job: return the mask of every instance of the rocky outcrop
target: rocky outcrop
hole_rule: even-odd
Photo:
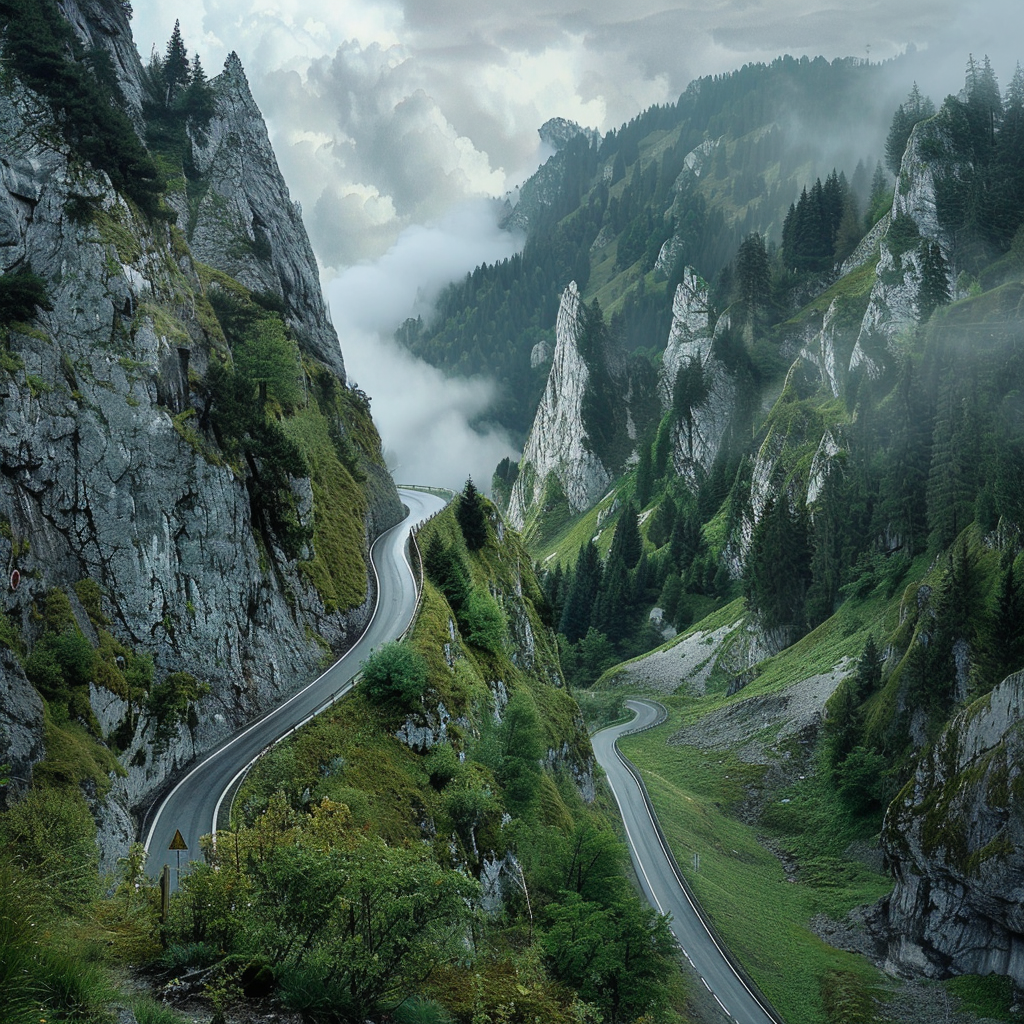
[[[583,128],[576,123],[562,118],[551,118],[538,130],[541,140],[556,151],[520,188],[506,196],[506,211],[501,220],[501,226],[512,231],[526,232],[542,211],[558,201],[563,187],[566,164],[564,151],[566,147],[580,136],[584,136],[589,146],[596,149],[601,139],[600,135],[595,129]]]
[[[663,408],[671,408],[677,376],[680,370],[693,377],[696,399],[687,414],[681,415],[674,428],[673,462],[677,473],[693,484],[710,468],[717,454],[733,411],[736,391],[735,383],[724,364],[713,355],[715,334],[727,328],[729,319],[723,317],[712,323],[708,284],[689,266],[675,292],[673,304],[673,319],[659,377],[659,393]]]
[[[574,514],[592,506],[606,490],[612,476],[594,453],[583,423],[583,400],[590,372],[578,346],[581,327],[581,312],[578,288],[572,281],[563,294],[556,324],[556,344],[545,392],[537,411],[520,463],[519,475],[512,490],[508,514],[510,522],[519,529],[524,525],[528,511],[541,500],[547,487],[556,482]]]
[[[817,368],[822,383],[829,388],[834,397],[838,397],[841,393],[843,379],[837,353],[837,347],[840,341],[841,333],[837,325],[839,318],[840,300],[837,296],[831,303],[823,318],[822,328],[815,336],[812,342],[801,350],[801,356]]]
[[[125,102],[125,110],[142,137],[144,133],[142,113],[143,89],[140,61],[131,36],[128,13],[120,0],[58,0],[59,7],[86,48],[101,48],[110,55],[114,71]]]
[[[110,633],[131,650],[152,656],[158,682],[169,672],[184,671],[210,685],[191,720],[155,746],[152,722],[139,712],[120,744],[126,776],[114,779],[108,804],[96,810],[108,859],[134,836],[129,809],[138,806],[183,763],[292,691],[318,669],[326,646],[342,650],[371,614],[372,581],[359,560],[350,570],[366,582],[356,607],[330,608],[299,559],[284,554],[276,534],[257,523],[245,465],[219,448],[215,435],[200,423],[206,402],[204,379],[211,359],[228,356],[196,265],[180,234],[163,221],[150,222],[113,190],[109,179],[69,153],[40,101],[8,78],[0,97],[0,272],[30,268],[45,281],[49,309],[40,308],[30,324],[14,324],[0,346],[0,557],[22,574],[19,589],[5,589],[0,606],[28,646],[40,632],[37,610],[48,593],[87,580],[99,586]],[[232,62],[217,88],[218,115],[208,141],[206,209],[225,211],[224,237],[217,237],[214,215],[201,212],[194,229],[206,262],[222,260],[251,287],[277,290],[320,380],[330,375],[332,395],[345,392],[340,352],[326,316],[307,239],[273,161],[260,170],[270,147],[239,68]],[[362,511],[318,504],[309,478],[291,478],[299,519],[355,516],[354,534],[365,536],[396,521],[402,511],[379,454],[379,442],[367,417],[358,424],[365,485]],[[42,707],[17,673],[5,673],[6,694],[0,694],[0,734],[21,771],[39,757]],[[269,254],[250,250],[231,258],[239,218],[273,233]],[[108,690],[93,688],[93,710],[108,728],[124,716]],[[118,5],[80,1],[74,8],[87,26]],[[235,133],[248,148],[245,168],[228,155]],[[121,54],[132,41],[114,37],[127,26],[111,23],[109,44]],[[71,604],[86,635],[92,628],[82,607]],[[355,437],[356,424],[338,420],[335,427]]]
[[[871,377],[879,374],[899,335],[916,324],[920,317],[918,300],[922,271],[922,242],[937,242],[948,267],[955,267],[956,257],[954,241],[940,225],[936,204],[936,182],[940,176],[962,178],[971,168],[956,155],[944,114],[935,117],[916,125],[908,142],[897,181],[891,213],[880,243],[876,277],[849,364],[851,370],[861,367]]]
[[[601,134],[595,129],[582,127],[577,122],[559,117],[552,117],[538,129],[538,134],[542,142],[552,147],[556,152],[561,150],[579,135],[585,135],[590,145],[598,145],[601,140]]]
[[[1010,976],[1018,987],[1024,985],[1024,673],[1017,673],[954,718],[934,745],[924,755],[914,775],[887,810],[881,841],[895,876],[895,889],[885,904],[890,969],[933,977],[995,973]]]
[[[13,794],[20,794],[26,790],[33,766],[44,756],[43,731],[43,705],[39,694],[26,678],[18,661],[11,650],[0,647],[0,748],[3,767],[8,779],[7,785],[0,787],[0,810]]]
[[[253,291],[273,293],[283,299],[287,319],[303,347],[345,380],[341,350],[320,291],[317,264],[302,222],[300,206],[292,201],[274,155],[263,118],[252,96],[242,65],[234,52],[226,60],[223,73],[210,81],[215,96],[215,113],[207,130],[193,141],[193,160],[201,180],[190,188],[191,198],[178,193],[179,222],[185,227],[194,257],[231,275]]]

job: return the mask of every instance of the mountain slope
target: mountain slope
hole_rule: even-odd
[[[294,688],[363,626],[373,597],[365,560],[371,538],[401,514],[364,396],[347,387],[336,336],[328,323],[308,240],[281,178],[236,57],[204,93],[210,104],[206,133],[183,112],[163,111],[185,137],[203,141],[145,156],[135,129],[155,134],[145,69],[138,63],[119,2],[68,6],[71,29],[50,0],[37,9],[6,9],[13,69],[0,90],[2,264],[5,305],[0,442],[0,555],[21,581],[3,597],[3,635],[16,687],[28,676],[46,700],[42,717],[15,691],[4,697],[14,776],[70,785],[96,779],[102,842],[110,864],[136,831],[130,815],[177,767]],[[67,116],[91,90],[123,120],[102,124],[109,150],[90,159]],[[166,187],[179,216],[155,192],[127,194],[113,185],[129,159],[176,174]],[[218,164],[218,140],[231,135],[262,140],[241,177]],[[68,74],[59,92],[18,71],[45,57]],[[188,246],[186,181],[195,190],[197,251]],[[109,77],[91,72],[97,48],[114,56]],[[273,232],[257,245],[257,220]],[[73,735],[76,757],[59,760]],[[104,742],[121,757],[110,763]]]

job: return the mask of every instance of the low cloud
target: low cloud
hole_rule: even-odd
[[[343,0],[311,10],[305,0],[199,0],[182,11],[176,0],[153,0],[136,6],[134,29],[144,56],[153,44],[162,52],[177,17],[190,50],[199,51],[212,75],[230,49],[238,50],[269,125],[278,158],[294,196],[302,202],[316,252],[324,267],[339,268],[384,254],[407,226],[434,220],[464,198],[500,195],[519,184],[538,164],[537,127],[557,115],[605,132],[655,103],[672,102],[694,77],[731,71],[749,61],[768,61],[781,53],[888,59],[912,44],[928,50],[927,86],[938,98],[958,85],[967,51],[990,54],[1003,81],[1010,79],[1021,20],[1018,0],[903,0],[897,5],[876,0],[846,8],[824,7],[809,0],[780,0],[769,5],[743,0],[719,2],[637,0],[626,8],[617,0],[521,0],[483,4],[473,0]]]
[[[485,490],[500,459],[519,457],[503,430],[475,425],[485,418],[495,396],[495,384],[485,379],[448,378],[395,343],[392,334],[407,317],[429,316],[439,290],[482,262],[494,262],[514,253],[518,240],[497,228],[497,207],[490,201],[463,202],[433,225],[408,228],[381,259],[348,268],[327,283],[326,290],[350,379],[370,395],[373,413],[395,478],[405,483],[429,482],[460,489],[469,475]]]

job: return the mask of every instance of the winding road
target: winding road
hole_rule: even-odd
[[[165,863],[172,865],[172,885],[176,884],[177,865],[200,855],[199,838],[213,831],[218,815],[244,774],[263,751],[294,728],[307,721],[351,689],[360,666],[374,647],[399,637],[409,625],[417,602],[417,582],[406,556],[406,543],[412,528],[445,506],[445,500],[432,494],[403,488],[398,491],[409,512],[406,519],[376,539],[369,554],[378,582],[378,600],[369,624],[354,646],[319,677],[272,710],[240,730],[198,761],[148,813],[144,823],[144,844],[147,851],[147,870],[153,878],[159,877]],[[169,850],[178,830],[188,849],[179,853]]]
[[[779,1019],[733,968],[718,941],[705,924],[664,842],[654,813],[631,765],[618,750],[616,743],[621,735],[658,725],[666,712],[658,703],[638,699],[625,701],[636,716],[632,721],[604,729],[591,738],[596,758],[605,772],[625,825],[632,860],[646,898],[657,911],[671,915],[670,927],[681,949],[721,1009],[737,1024],[778,1024]]]

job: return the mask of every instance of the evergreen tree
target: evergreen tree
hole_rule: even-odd
[[[602,572],[599,554],[592,540],[580,548],[559,625],[559,632],[565,636],[570,643],[576,643],[584,636],[591,624],[594,605],[601,585]]]
[[[463,491],[459,498],[455,514],[468,550],[474,551],[483,547],[487,540],[487,523],[482,499],[470,476],[467,480]]]
[[[862,724],[859,703],[856,698],[851,680],[847,679],[842,682],[836,692],[827,704],[827,716],[824,729],[826,758],[833,771],[839,768],[858,744],[862,729]]]
[[[663,498],[650,520],[648,530],[648,538],[655,548],[659,548],[671,538],[675,523],[677,513],[676,504],[671,494],[667,493]]]
[[[921,277],[917,295],[918,317],[922,323],[928,320],[932,313],[938,306],[948,304],[951,298],[948,281],[948,271],[946,262],[938,242],[924,239],[921,244]]]
[[[754,529],[744,571],[744,595],[766,629],[782,628],[787,631],[789,642],[804,631],[805,622],[804,603],[809,577],[809,556],[806,518],[801,508],[791,510],[788,497],[784,494],[777,499],[769,501]]]
[[[1006,566],[1001,576],[996,613],[992,634],[992,641],[997,663],[997,682],[1009,674],[1024,668],[1024,597],[1016,580],[1013,563]]]
[[[631,634],[632,621],[633,592],[629,573],[621,550],[611,552],[603,574],[600,594],[595,605],[593,621],[596,628],[607,636],[612,643],[618,646]]]
[[[181,33],[179,23],[176,19],[161,65],[161,73],[164,89],[164,103],[170,107],[180,93],[186,89],[190,80],[191,67]]]
[[[891,405],[891,417],[881,479],[880,498],[875,515],[875,526],[878,534],[887,537],[890,545],[902,547],[911,557],[923,550],[928,528],[926,496],[930,456],[930,417],[926,399],[912,359],[906,356],[901,362]]]
[[[654,480],[651,445],[642,442],[639,446],[639,460],[637,465],[635,490],[638,507],[642,509],[646,507],[650,500],[653,492]]]
[[[819,498],[814,507],[810,533],[812,552],[810,565],[811,581],[807,596],[806,606],[808,623],[812,628],[832,615],[837,605],[842,572],[844,521],[847,511],[838,467],[833,469],[826,477]]]
[[[429,580],[440,589],[458,619],[467,605],[472,586],[468,570],[456,549],[446,546],[438,533],[434,532],[424,554],[424,570]]]
[[[749,333],[753,334],[761,324],[771,293],[771,278],[769,261],[764,239],[759,233],[753,233],[746,238],[738,250],[736,260],[735,282],[740,307],[739,314]]]
[[[678,368],[674,382],[672,410],[677,421],[686,425],[687,452],[690,462],[694,462],[695,436],[695,413],[707,398],[709,393],[709,387],[705,376],[704,365],[698,357],[692,357],[689,361]]]
[[[976,390],[969,375],[965,379],[960,366],[951,365],[946,370],[940,383],[927,488],[927,506],[930,543],[935,551],[949,547],[960,533],[972,520],[980,464]]]
[[[652,470],[655,480],[663,480],[670,467],[670,463],[672,444],[672,422],[670,417],[664,417],[659,425],[652,452]]]
[[[907,143],[914,127],[920,122],[934,116],[935,108],[931,100],[921,94],[915,81],[907,100],[894,113],[886,143],[886,163],[893,175],[898,175]]]
[[[609,554],[609,562],[620,556],[626,569],[633,569],[639,560],[643,549],[642,539],[639,531],[637,510],[630,500],[628,500],[619,517]]]
[[[854,698],[857,704],[861,704],[881,687],[883,660],[873,635],[869,636],[858,662],[854,678],[855,682],[855,689]]]
[[[865,215],[865,227],[869,230],[887,213],[891,210],[893,198],[893,188],[885,173],[882,164],[877,162],[871,184],[871,188],[867,211]]]
[[[1000,250],[1008,249],[1024,218],[1024,71],[1018,63],[1007,91],[1001,127],[997,138],[990,179],[991,185],[989,200],[991,233]]]

